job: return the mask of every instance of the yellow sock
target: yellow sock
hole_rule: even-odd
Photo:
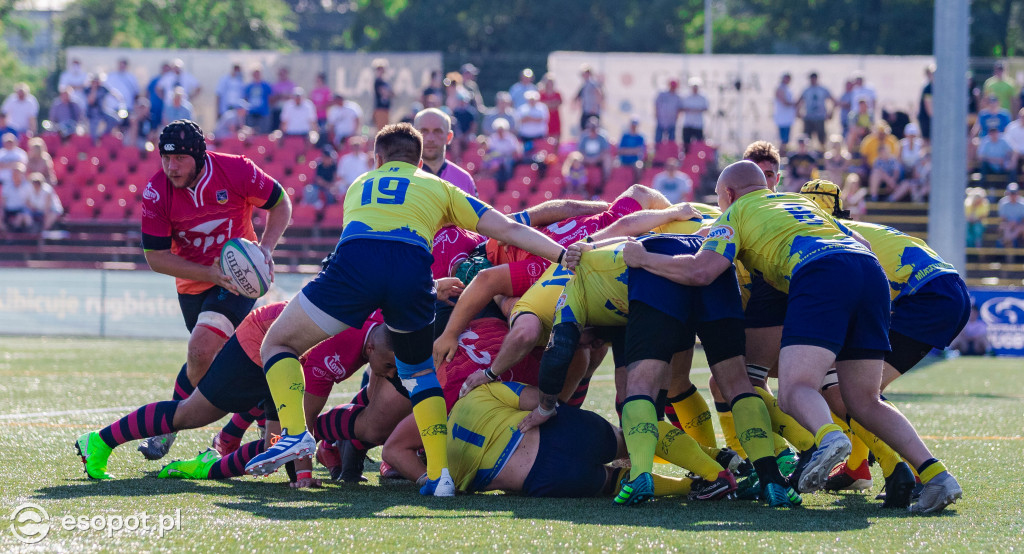
[[[752,394],[747,395],[741,395],[732,403],[732,409],[736,434],[751,462],[775,455],[774,441],[771,435],[771,424],[767,409],[761,398]]]
[[[720,472],[724,469],[713,457],[709,457],[703,450],[702,446],[692,437],[666,422],[658,422],[658,426],[660,438],[657,443],[655,453],[667,461],[692,472],[709,481],[714,481]]]
[[[744,458],[749,458],[741,445],[736,433],[733,414],[728,404],[716,402],[715,406],[717,411],[722,432],[725,438],[726,445]]]
[[[304,388],[304,380],[302,367],[297,357],[293,354],[283,353],[271,357],[265,369],[267,383],[276,406],[283,434],[297,435],[306,430],[303,406]]]
[[[687,478],[676,478],[652,474],[655,496],[683,496],[690,494],[693,479]]]
[[[721,452],[721,449],[717,447],[711,447],[704,445],[700,445],[705,454],[714,459],[717,459],[718,454]]]
[[[898,463],[902,461],[901,456],[894,451],[891,447],[879,439],[872,433],[864,428],[859,422],[851,418],[850,425],[852,431],[867,447],[874,455],[882,470],[884,477],[889,477]]]
[[[780,435],[772,431],[772,436],[775,454],[777,456],[789,447],[788,442]]]
[[[623,432],[631,463],[630,480],[634,480],[642,473],[652,473],[653,467],[653,460],[659,437],[656,410],[652,399],[647,396],[633,396],[626,399],[622,411]]]
[[[847,422],[831,411],[830,414],[835,425],[839,427],[842,432],[852,439],[852,433]]]
[[[843,429],[838,425],[833,423],[824,425],[816,431],[814,438],[815,440],[815,446],[820,446],[821,440],[829,433],[834,431],[843,432]]]
[[[428,479],[436,479],[440,477],[442,469],[447,468],[447,428],[446,405],[443,397],[439,394],[426,397],[413,406],[413,413],[423,444],[427,460]]]
[[[773,430],[784,438],[802,453],[814,446],[814,438],[812,434],[801,426],[796,420],[779,408],[777,399],[768,391],[760,387],[754,387],[755,392],[764,400],[772,422]]]
[[[923,463],[920,472],[920,476],[922,484],[927,484],[932,479],[946,470],[944,464],[938,460],[933,458]]]
[[[862,464],[866,462],[869,454],[869,450],[867,446],[861,439],[851,432],[850,438],[852,445],[851,453],[848,457],[847,461],[847,465],[851,470],[859,468]]]
[[[675,412],[679,422],[683,429],[699,443],[705,446],[716,447],[717,443],[709,407],[704,399],[695,386],[691,386],[689,390],[678,396],[668,399]]]

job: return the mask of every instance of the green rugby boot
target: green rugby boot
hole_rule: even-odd
[[[194,459],[171,462],[162,469],[158,475],[158,478],[165,479],[169,478],[186,479],[194,479],[203,480],[208,479],[209,472],[213,465],[220,461],[220,457],[217,452],[212,449],[208,449],[200,454]]]
[[[91,479],[100,480],[107,480],[115,478],[107,470],[108,458],[113,450],[102,439],[99,433],[94,431],[85,434],[78,438],[74,445],[76,450],[82,461],[86,475]]]

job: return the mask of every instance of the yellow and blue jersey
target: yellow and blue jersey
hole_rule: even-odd
[[[583,326],[625,326],[628,316],[628,271],[622,256],[622,251],[626,243],[622,241],[584,252],[572,278],[567,283],[555,311],[554,325],[571,321]]]
[[[851,229],[861,234],[869,243],[887,277],[889,283],[891,302],[900,297],[912,294],[930,280],[944,274],[957,274],[955,267],[946,262],[923,240],[903,233],[891,227],[865,222],[849,221],[844,223]]]
[[[819,257],[839,253],[852,253],[872,256],[871,251],[852,237],[848,228],[824,212],[810,200],[800,194],[776,193],[766,190],[746,194],[735,201],[713,224],[702,249],[717,252],[732,261],[739,260],[750,271],[762,275],[766,282],[778,290],[788,293],[790,280],[803,265]]]
[[[509,322],[513,324],[518,316],[524,313],[534,314],[541,322],[541,331],[537,346],[543,346],[547,343],[553,324],[555,311],[558,301],[564,290],[565,286],[573,276],[572,272],[557,264],[551,264],[541,275],[538,279],[514,305],[509,315]]]
[[[484,490],[503,468],[522,440],[522,435],[517,426],[530,412],[519,410],[519,397],[526,385],[513,382],[495,382],[474,388],[471,392],[457,402],[449,415],[447,447],[450,474],[459,490],[470,492]]]
[[[466,229],[475,230],[481,216],[491,207],[436,176],[405,162],[390,162],[359,177],[347,191],[344,202],[344,225],[340,243],[359,238],[397,241],[421,246],[430,251],[434,236],[442,226],[455,225]]]
[[[654,233],[691,235],[697,233],[702,227],[710,225],[720,216],[722,212],[718,207],[706,204],[698,203],[690,203],[690,206],[699,212],[699,216],[683,221],[674,221],[658,227],[653,230]]]

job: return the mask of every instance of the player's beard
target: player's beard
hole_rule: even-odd
[[[187,178],[181,179],[179,185],[179,179],[168,176],[168,178],[171,182],[172,186],[177,189],[192,188],[197,182],[200,171],[196,167]]]
[[[423,151],[423,157],[424,163],[432,167],[442,161],[444,148],[439,146],[433,148],[433,153],[429,155],[427,148],[428,148],[425,144]]]

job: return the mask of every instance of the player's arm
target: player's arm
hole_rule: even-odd
[[[489,209],[482,213],[476,227],[476,231],[487,236],[518,247],[555,263],[561,262],[564,252],[564,248],[550,238],[531,227],[514,222],[495,210]]]
[[[722,255],[710,250],[701,250],[695,255],[680,255],[672,256],[648,252],[638,241],[632,240],[623,248],[623,259],[629,267],[640,268],[678,283],[690,286],[704,286],[709,284],[732,265],[731,261]]]
[[[665,209],[645,210],[638,211],[621,218],[607,227],[590,236],[596,243],[610,238],[621,237],[634,237],[650,231],[655,228],[676,221],[683,221],[702,216],[687,203],[680,203]]]
[[[580,216],[595,215],[606,211],[609,207],[608,203],[600,201],[566,200],[560,199],[556,200],[549,200],[520,212],[520,214],[525,214],[525,218],[514,218],[518,221],[527,225],[542,227],[567,219]]]
[[[169,249],[170,237],[166,237],[168,245],[167,249],[154,249],[146,248],[143,255],[153,271],[179,278],[202,282],[212,283],[237,294],[238,292],[229,276],[225,275],[221,269],[219,258],[215,258],[212,265],[208,266],[186,260],[175,254]],[[147,240],[146,235],[143,242]]]
[[[462,292],[450,315],[444,331],[436,340],[434,344],[434,362],[436,367],[442,363],[451,361],[457,349],[458,337],[476,315],[485,308],[494,296],[499,294],[512,295],[512,284],[508,265],[501,265],[486,269],[477,274],[466,288]]]
[[[525,432],[545,422],[554,414],[559,394],[563,389],[569,366],[575,353],[581,334],[580,325],[574,321],[557,322],[553,328],[551,340],[541,360],[539,381],[540,387],[540,396],[538,405],[519,425],[520,431]]]

